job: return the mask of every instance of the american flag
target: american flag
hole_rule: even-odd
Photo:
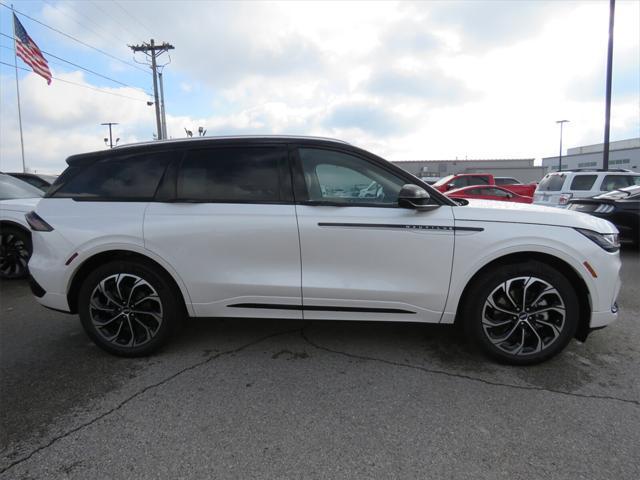
[[[38,47],[35,43],[29,36],[23,26],[14,13],[13,17],[14,21],[14,32],[16,40],[16,55],[20,58],[33,69],[34,72],[46,79],[48,84],[51,84],[52,76],[47,61]]]

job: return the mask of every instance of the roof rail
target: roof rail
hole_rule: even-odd
[[[615,172],[632,173],[636,173],[630,170],[621,168],[612,168],[606,169],[598,168],[600,169],[592,168],[578,168],[576,169],[569,169],[563,170],[559,172],[556,171],[555,173],[570,172]]]

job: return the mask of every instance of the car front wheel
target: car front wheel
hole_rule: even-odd
[[[578,300],[574,289],[564,275],[548,265],[540,262],[529,262],[502,266],[481,275],[473,284],[464,313],[463,321],[468,335],[488,355],[502,362],[517,365],[528,365],[545,361],[564,349],[576,332],[578,321]]]

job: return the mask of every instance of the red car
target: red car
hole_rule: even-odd
[[[532,197],[519,195],[505,188],[494,185],[474,185],[446,191],[445,195],[454,198],[478,199],[504,201],[522,203],[532,203],[533,201]]]

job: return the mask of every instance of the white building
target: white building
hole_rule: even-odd
[[[449,160],[416,160],[398,161],[392,162],[418,177],[427,178],[440,178],[451,174],[470,173],[488,173],[500,177],[513,177],[524,183],[537,182],[548,172],[546,167],[534,165],[534,158],[524,158],[520,159],[481,159]]]
[[[640,172],[640,138],[635,138],[610,143],[609,157],[609,168],[616,168],[632,170],[636,172]],[[595,169],[602,168],[603,152],[604,148],[603,144],[591,145],[571,148],[567,150],[567,155],[562,155],[562,170],[581,169]],[[542,158],[542,164],[550,171],[557,171],[559,156]]]

